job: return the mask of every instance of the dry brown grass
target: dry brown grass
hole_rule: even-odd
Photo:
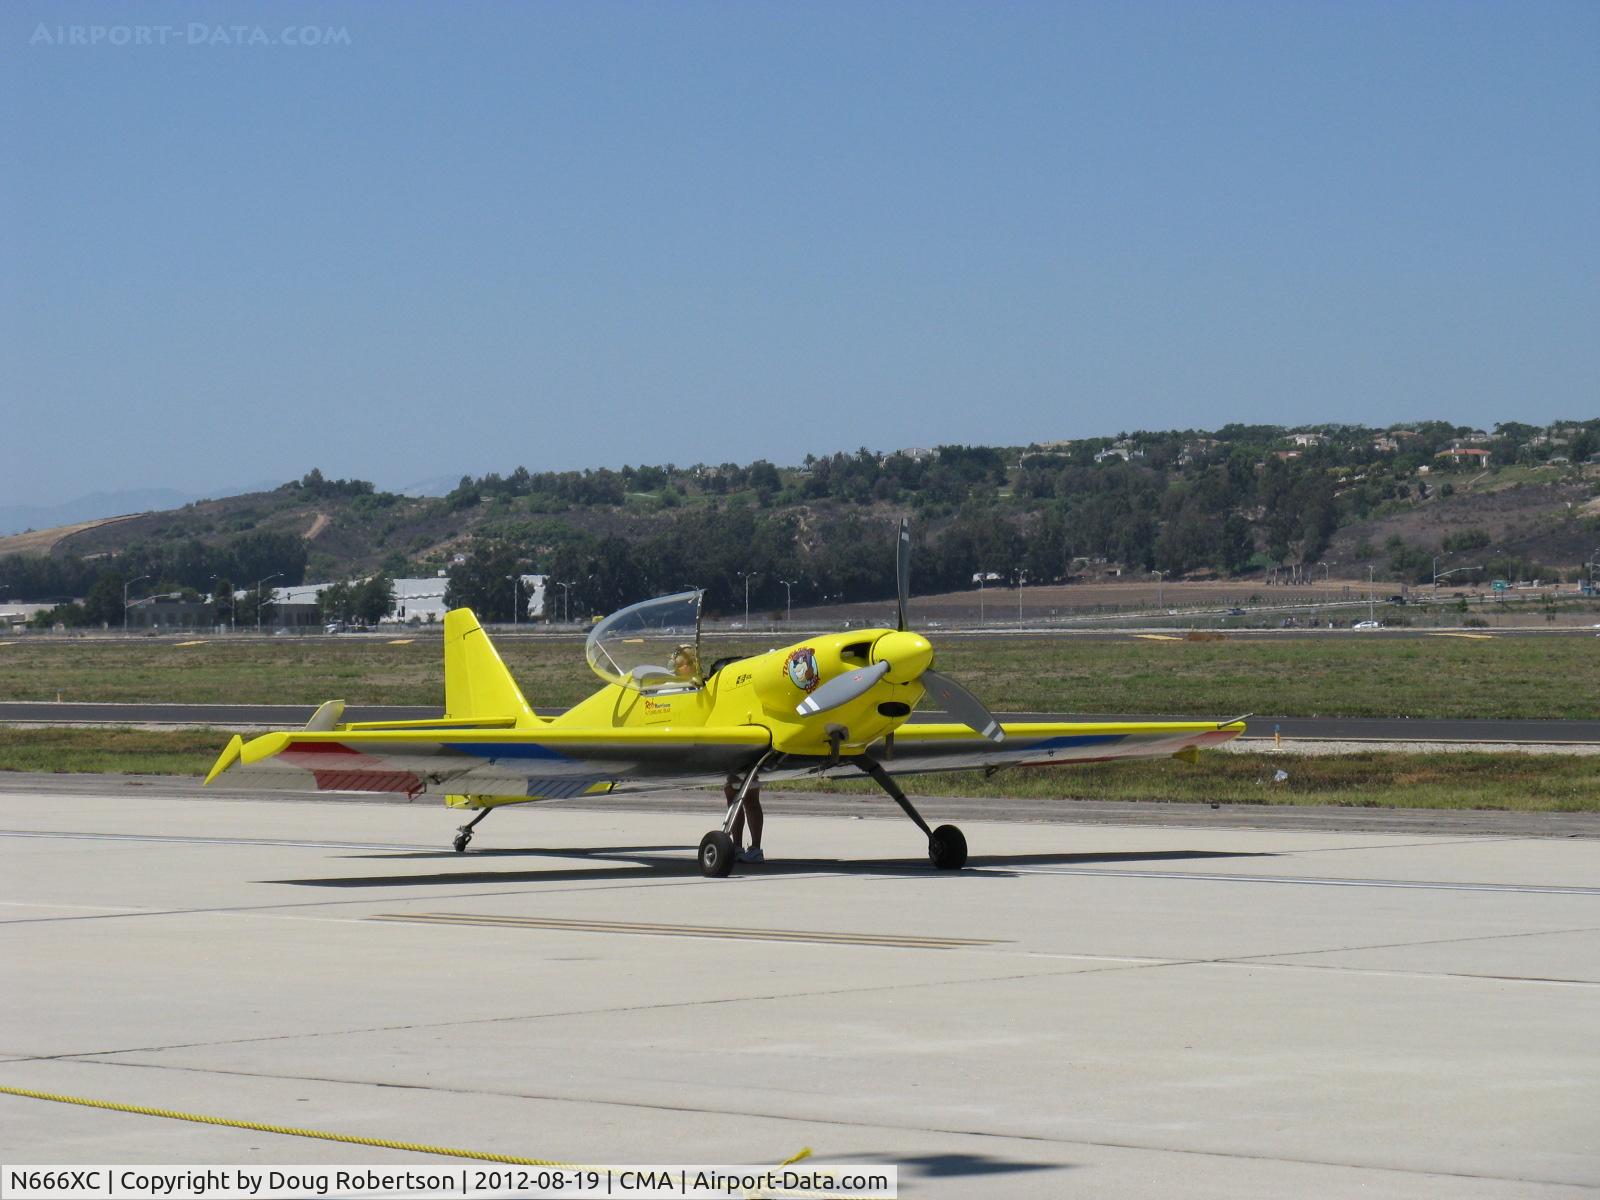
[[[62,541],[77,534],[132,520],[144,514],[129,514],[7,536],[0,538],[0,556],[23,553],[48,554]]]

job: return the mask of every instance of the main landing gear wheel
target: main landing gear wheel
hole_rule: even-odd
[[[934,829],[929,839],[929,857],[935,867],[941,870],[956,870],[962,868],[967,860],[967,846],[963,833],[954,825],[943,825]]]
[[[698,854],[700,867],[704,876],[716,878],[729,876],[736,857],[736,849],[730,835],[719,830],[706,833],[700,844]]]

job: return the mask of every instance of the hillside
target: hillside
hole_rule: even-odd
[[[1485,577],[1578,579],[1600,533],[1600,420],[1538,427],[1502,423],[1491,433],[1434,422],[1410,428],[1229,426],[1214,432],[1166,431],[1016,447],[963,447],[837,454],[786,468],[768,463],[641,467],[467,478],[439,499],[380,493],[361,480],[328,480],[316,471],[280,488],[0,540],[0,582],[13,600],[84,596],[97,580],[149,576],[158,586],[203,591],[278,575],[283,582],[450,572],[453,597],[495,614],[508,575],[531,568],[570,582],[574,611],[601,611],[654,592],[704,585],[713,609],[736,612],[748,598],[756,606],[878,600],[890,585],[882,548],[897,515],[913,514],[920,592],[965,590],[981,574],[997,582],[1048,583],[1159,574],[1168,579],[1366,580],[1428,581],[1435,566],[1459,583]]]

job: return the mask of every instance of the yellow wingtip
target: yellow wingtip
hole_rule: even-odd
[[[210,784],[239,758],[244,744],[242,736],[235,734],[214,764],[204,781],[204,785]]]

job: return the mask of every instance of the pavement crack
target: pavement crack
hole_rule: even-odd
[[[1600,927],[1591,926],[1548,930],[1538,930],[1486,935],[1472,935],[1460,937],[1345,946],[1314,950],[1302,950],[1275,952],[1270,954],[1234,956],[1210,961],[1251,962],[1281,958],[1385,949],[1395,949],[1548,936],[1564,935],[1578,933],[1600,932]]]
[[[1137,963],[1068,971],[1027,971],[995,976],[904,982],[866,987],[850,987],[709,998],[638,1005],[578,1009],[350,1028],[155,1045],[35,1056],[28,1061],[87,1061],[122,1054],[149,1053],[396,1032],[479,1026],[518,1022],[678,1010],[742,1003],[755,1003],[912,990],[970,984],[990,984],[1141,968],[1167,963]]]

